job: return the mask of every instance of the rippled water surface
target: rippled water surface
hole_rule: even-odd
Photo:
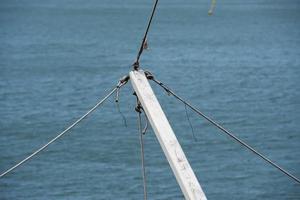
[[[152,71],[155,76],[216,120],[240,137],[299,177],[300,173],[300,26],[300,3],[296,0],[274,0],[218,1],[214,17],[206,15],[211,2],[207,0],[161,0],[148,39],[150,50],[144,53],[141,62],[143,68]],[[97,100],[104,96],[120,77],[128,73],[136,55],[153,1],[137,0],[92,1],[74,0],[30,1],[2,0],[0,6],[0,166],[1,172],[25,157],[57,134],[92,107]],[[100,109],[65,136],[25,165],[0,180],[0,200],[32,199],[143,199],[139,139],[137,129],[137,117],[134,110],[135,102],[131,86],[127,84],[122,90],[120,96],[120,107],[127,120],[128,127],[125,126],[112,98]],[[186,118],[184,106],[166,94],[158,86],[152,85],[195,172],[209,200],[211,199],[300,199],[300,186],[221,133],[189,110],[189,116],[198,141],[193,140],[191,128]],[[182,194],[152,130],[148,130],[145,141],[149,199],[183,199]]]

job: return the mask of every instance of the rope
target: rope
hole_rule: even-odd
[[[121,111],[119,103],[119,98],[120,88],[117,88],[116,92],[116,96],[115,101],[118,113],[119,113],[123,120],[123,123],[125,127],[128,127],[126,118],[122,111]]]
[[[143,138],[146,132],[148,125],[147,121],[146,119],[146,124],[144,129],[142,129],[142,125],[141,114],[143,110],[143,109],[139,101],[137,96],[136,95],[137,99],[137,104],[135,108],[135,109],[138,114],[138,127],[140,135],[140,140],[141,154],[141,158],[142,172],[143,184],[144,200],[147,200],[147,182],[146,177],[145,160],[144,146],[144,142]]]
[[[93,107],[81,117],[77,120],[71,125],[55,137],[47,143],[34,152],[30,155],[18,163],[1,174],[0,177],[1,178],[3,177],[12,171],[26,162],[45,149],[51,144],[64,135],[74,127],[78,124],[95,110],[107,100],[116,90],[124,85],[128,81],[124,82],[121,82],[121,79],[120,81],[116,87],[114,88],[101,100]]]
[[[156,0],[153,7],[150,18],[149,19],[147,27],[141,44],[136,60],[134,64],[133,65],[134,69],[137,70],[139,69],[139,60],[141,55],[142,55],[145,45],[145,41],[146,43],[148,33],[152,22],[152,20],[154,16],[158,2],[158,0]]]
[[[256,150],[245,142],[240,139],[232,133],[231,132],[227,130],[219,124],[192,105],[179,96],[161,82],[155,79],[151,73],[145,71],[147,78],[152,80],[163,88],[167,93],[172,95],[177,99],[186,105],[190,108],[196,113],[201,116],[209,122],[215,126],[230,137],[242,145],[255,154],[274,167],[295,181],[300,184],[300,179],[293,175],[283,168],[279,166],[279,165],[272,161],[264,155]]]
[[[144,145],[144,139],[143,141],[144,134],[142,129],[141,131],[141,113],[138,113],[139,128],[140,136],[141,155],[142,172],[143,182],[144,199],[145,200],[147,200],[147,188],[146,175],[145,162]]]
[[[193,138],[196,143],[197,141],[197,139],[195,135],[193,126],[190,120],[189,114],[188,113],[186,104],[183,106],[185,106],[185,110],[186,116],[190,126],[192,133]]]

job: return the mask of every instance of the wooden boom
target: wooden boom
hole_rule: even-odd
[[[206,197],[191,167],[176,137],[161,107],[142,69],[137,71],[131,71],[129,75],[133,88],[136,93],[141,104],[145,112],[160,144],[166,157],[186,200],[206,200]]]

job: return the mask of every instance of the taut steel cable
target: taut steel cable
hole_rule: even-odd
[[[117,86],[115,87],[101,100],[93,107],[71,125],[55,137],[47,143],[34,152],[30,155],[15,165],[4,172],[0,175],[0,178],[4,177],[6,175],[11,172],[15,169],[23,164],[45,149],[51,144],[64,135],[74,127],[78,124],[89,115],[94,111],[108,99],[114,92],[127,83],[128,79],[126,81],[122,81],[125,79],[121,80],[120,80]]]
[[[277,164],[255,149],[226,129],[218,123],[206,115],[194,106],[179,96],[168,87],[166,86],[161,82],[155,79],[151,73],[149,72],[145,72],[146,75],[148,79],[152,80],[163,88],[167,93],[172,95],[177,99],[186,105],[190,108],[196,113],[201,116],[209,122],[215,126],[230,137],[255,154],[274,167],[286,175],[291,178],[299,184],[300,184],[300,180],[289,172]]]
[[[143,38],[142,41],[137,57],[135,63],[134,62],[133,66],[135,70],[139,69],[139,61],[140,57],[142,54],[144,49],[144,45],[147,38],[148,33],[152,22],[152,20],[154,16],[157,6],[159,0],[155,0],[155,2],[152,10],[151,15],[149,19],[147,27]]]

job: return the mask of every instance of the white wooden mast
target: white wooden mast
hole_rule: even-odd
[[[130,78],[132,85],[145,112],[160,144],[172,170],[183,193],[186,200],[206,200],[206,197],[191,167],[176,137],[161,107],[143,71],[141,70],[135,70],[130,72]]]

